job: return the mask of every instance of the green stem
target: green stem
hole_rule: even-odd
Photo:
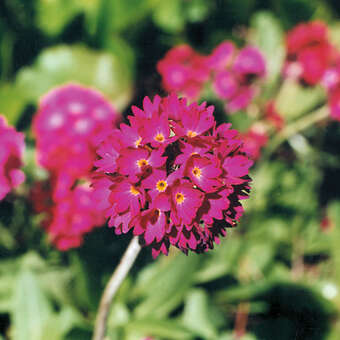
[[[96,318],[94,332],[92,340],[104,340],[105,337],[107,320],[109,314],[111,303],[118,290],[129,271],[136,259],[142,247],[139,244],[137,235],[132,239],[121,260],[119,264],[113,273],[111,277],[106,286],[101,299]]]
[[[267,159],[271,156],[273,152],[275,152],[280,145],[291,137],[311,126],[325,119],[329,116],[329,111],[328,106],[324,106],[297,120],[291,123],[287,126],[275,136],[274,136],[269,144],[263,154],[263,158]]]

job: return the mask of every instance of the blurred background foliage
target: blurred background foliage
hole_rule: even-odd
[[[300,22],[319,18],[329,23],[336,41],[340,42],[340,3],[335,0],[123,0],[1,0],[0,5],[0,110],[17,129],[27,132],[26,183],[16,195],[0,202],[0,339],[31,340],[90,339],[97,306],[103,288],[128,243],[128,236],[114,236],[112,230],[103,227],[88,235],[82,247],[62,254],[48,244],[46,235],[39,227],[39,216],[32,216],[30,203],[23,198],[30,184],[42,175],[34,162],[34,141],[30,132],[31,122],[40,96],[56,85],[72,80],[99,89],[126,115],[131,102],[139,106],[145,95],[163,94],[155,65],[173,45],[185,42],[202,52],[208,53],[222,40],[231,39],[241,46],[247,39],[259,46],[267,58],[269,74],[262,98],[269,98],[277,86],[284,55],[284,32]],[[175,251],[154,261],[147,250],[143,251],[113,305],[109,319],[108,336],[114,340],[142,340],[147,336],[164,340],[222,340],[241,339],[246,340],[339,339],[340,329],[340,195],[339,123],[310,128],[305,136],[297,134],[281,145],[277,151],[258,163],[252,172],[253,186],[251,198],[246,202],[246,214],[238,228],[229,232],[228,238],[206,255],[185,256]],[[287,120],[293,119],[318,105],[324,94],[318,89],[295,88],[291,84],[278,99],[279,112],[285,112]],[[247,123],[244,115],[231,117],[234,124],[241,126]],[[331,221],[327,228],[321,228],[320,224],[325,215]],[[216,114],[220,120],[227,120],[218,104]]]

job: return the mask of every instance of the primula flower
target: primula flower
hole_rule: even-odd
[[[52,90],[42,98],[39,104],[38,112],[34,118],[33,125],[33,129],[37,142],[37,156],[39,164],[48,170],[56,180],[54,194],[55,198],[62,199],[71,187],[79,178],[88,177],[94,161],[96,157],[95,150],[97,144],[102,141],[97,136],[103,137],[111,130],[118,120],[118,115],[110,103],[97,91],[75,84],[68,84]]]
[[[180,45],[171,49],[157,65],[157,70],[161,74],[163,86],[165,90],[186,96],[190,100],[197,99],[206,85],[212,84],[212,87],[218,97],[226,102],[225,108],[227,113],[232,113],[247,107],[256,94],[256,81],[264,77],[266,73],[265,59],[256,47],[248,46],[238,51],[231,41],[223,41],[207,56],[200,55],[187,45]]]
[[[259,124],[254,124],[247,132],[242,134],[242,139],[244,143],[241,149],[249,157],[253,160],[257,160],[260,156],[261,154],[261,150],[267,143],[269,138],[265,128],[262,124],[258,123]]]
[[[22,159],[25,147],[24,140],[24,135],[18,132],[12,127],[8,126],[5,116],[0,115],[0,200],[2,200],[11,190],[19,185],[24,181],[25,177],[24,173],[19,169],[22,165]]]
[[[202,89],[204,82],[208,80],[209,76],[208,58],[195,52],[189,45],[179,45],[170,50],[163,59],[158,62],[157,67],[158,72],[163,76],[163,85],[166,90],[170,92],[174,91],[182,94],[186,96],[190,99],[196,99],[199,95]]]
[[[243,144],[236,131],[230,129],[230,124],[224,124],[217,128],[213,113],[214,107],[193,103],[188,105],[185,99],[180,99],[173,94],[165,98],[156,96],[153,101],[146,97],[143,103],[143,110],[133,106],[134,115],[128,117],[131,126],[113,130],[111,134],[105,138],[97,150],[99,158],[95,163],[97,167],[93,179],[94,194],[101,203],[105,215],[109,220],[109,226],[114,227],[116,234],[127,233],[130,229],[134,235],[139,235],[142,244],[151,246],[154,258],[161,252],[167,254],[171,244],[186,253],[190,250],[200,253],[214,247],[214,243],[219,242],[219,236],[225,236],[227,227],[233,227],[241,216],[243,211],[240,201],[248,196],[250,179],[248,173],[252,162],[241,150]],[[116,136],[121,136],[120,140],[128,140],[123,134],[135,130],[134,139],[138,138],[138,145],[116,141]],[[157,131],[157,125],[148,125],[151,121],[163,122]],[[161,140],[154,138],[161,134]]]
[[[327,69],[331,67],[338,57],[338,53],[334,47],[330,42],[329,38],[328,27],[321,20],[308,23],[303,23],[298,25],[288,32],[286,37],[287,55],[287,59],[284,72],[286,76],[292,76],[295,78],[299,78],[309,85],[315,85],[321,81]]]
[[[45,182],[37,182],[33,187],[30,194],[30,198],[35,212],[45,214],[42,224],[48,235],[50,240],[59,251],[66,251],[72,248],[79,247],[83,242],[84,235],[92,231],[94,227],[103,225],[105,220],[99,212],[102,204],[91,188],[88,183],[84,183],[67,192],[67,194],[62,201],[54,202],[52,195],[52,191],[53,183]]]

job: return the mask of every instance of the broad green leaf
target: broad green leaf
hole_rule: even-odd
[[[82,318],[77,311],[69,307],[64,307],[59,313],[55,313],[51,314],[48,320],[44,323],[44,327],[42,333],[41,339],[58,340],[64,339],[66,334],[72,329],[79,324],[83,323]]]
[[[241,249],[241,243],[239,239],[234,236],[232,230],[228,234],[227,239],[223,240],[221,245],[216,246],[214,250],[210,252],[208,259],[203,264],[200,269],[195,276],[195,280],[200,283],[208,282],[222,277],[227,274],[232,272],[235,266],[237,266],[237,257]]]
[[[27,102],[25,96],[25,92],[19,89],[15,84],[8,83],[6,84],[0,85],[0,114],[4,115],[7,119],[10,125],[15,125],[20,117],[20,115],[23,111]]]
[[[52,314],[52,308],[50,303],[41,287],[35,274],[29,270],[25,269],[19,274],[14,290],[13,303],[12,307],[11,316],[13,326],[13,340],[26,340],[28,339],[43,340],[42,335],[45,324]]]
[[[173,0],[171,1],[160,1],[153,13],[153,18],[155,23],[165,31],[172,33],[176,33],[180,32],[184,29],[186,20],[184,9],[183,0]]]
[[[189,330],[176,321],[170,320],[160,320],[148,318],[132,321],[126,325],[126,329],[130,332],[137,332],[146,336],[162,337],[162,339],[175,340],[185,340],[194,339],[194,334]]]
[[[173,258],[169,258],[165,265],[161,262],[157,263],[156,269],[151,277],[145,282],[143,284],[142,294],[144,297],[141,302],[136,307],[134,311],[135,315],[139,318],[149,316],[156,316],[157,318],[161,318],[179,305],[188,290],[194,281],[194,273],[197,270],[201,260],[199,255],[195,255],[184,256],[183,254],[179,254]]]
[[[112,54],[94,51],[84,46],[77,45],[71,46],[63,45],[44,50],[38,58],[33,66],[21,69],[17,76],[17,84],[19,88],[25,95],[28,100],[35,102],[44,94],[52,88],[59,85],[69,82],[77,82],[87,86],[93,87],[103,92],[113,103],[118,109],[122,109],[129,102],[132,92],[132,75],[130,67],[122,60],[122,56],[118,57]]]
[[[305,88],[298,84],[296,81],[287,79],[284,82],[276,99],[276,107],[279,113],[288,121],[292,120],[299,117],[308,112],[314,109],[325,100],[325,94],[322,88],[318,87]]]
[[[252,26],[254,30],[254,34],[252,37],[252,41],[260,50],[264,55],[266,60],[267,74],[267,81],[271,84],[279,77],[285,57],[284,35],[283,30],[279,21],[271,12],[264,11],[262,12],[257,12],[252,19]]]
[[[182,319],[183,323],[187,328],[191,330],[197,335],[209,339],[213,338],[217,336],[217,331],[215,323],[213,322],[210,305],[208,301],[209,298],[205,291],[197,289],[191,291],[187,296],[185,302],[184,310]]]
[[[37,8],[36,15],[36,23],[38,27],[46,33],[50,35],[56,35],[61,33],[64,28],[81,10],[80,6],[78,6],[77,1],[73,0],[38,0],[36,7]]]

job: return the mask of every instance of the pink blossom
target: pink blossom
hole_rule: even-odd
[[[46,182],[39,182],[32,188],[30,196],[35,212],[39,213],[43,212],[45,216],[42,224],[48,235],[50,241],[54,244],[56,248],[62,251],[66,251],[72,248],[79,247],[83,242],[83,238],[85,234],[90,232],[94,227],[103,225],[105,220],[100,212],[101,201],[97,199],[92,188],[89,187],[88,183],[84,183],[69,191],[62,201],[54,201],[52,195],[52,190],[53,184]]]
[[[261,149],[267,144],[268,140],[268,136],[263,126],[259,124],[251,127],[246,133],[242,134],[242,138],[244,143],[242,147],[242,151],[250,157],[251,159],[256,160],[260,157],[261,153]]]
[[[115,141],[113,136],[124,135],[122,129],[107,136],[97,150],[99,158],[96,162],[97,167],[93,180],[94,194],[101,203],[104,214],[109,220],[109,226],[114,227],[116,234],[127,233],[130,229],[134,235],[138,235],[142,244],[151,246],[154,258],[161,252],[167,255],[170,244],[186,253],[190,250],[200,252],[213,248],[214,243],[219,241],[219,236],[225,236],[227,227],[233,227],[242,214],[240,200],[246,198],[249,191],[249,182],[248,171],[252,163],[241,151],[242,143],[235,130],[230,130],[230,124],[225,124],[217,129],[213,114],[214,107],[194,103],[187,105],[185,99],[179,99],[173,94],[166,98],[155,97],[153,101],[146,97],[143,102],[143,109],[133,108],[134,116],[129,116],[130,128],[124,127],[125,132],[131,131],[140,131],[138,145],[133,146]],[[154,139],[155,134],[163,134],[162,141]],[[151,125],[152,120],[161,124]]]
[[[24,140],[24,135],[18,132],[12,127],[8,125],[5,117],[0,114],[0,201],[14,188],[18,186],[25,180],[25,175],[20,168],[23,164],[22,163],[22,159],[25,147]]]
[[[308,85],[315,85],[321,81],[327,69],[329,69],[335,63],[339,56],[339,54],[330,42],[328,28],[325,23],[318,21],[314,21],[312,22],[299,24],[287,33],[286,39],[287,53],[287,59],[284,74],[289,77],[299,78]]]
[[[194,99],[198,97],[201,91],[203,84],[209,77],[209,70],[207,58],[197,53],[189,45],[179,45],[170,50],[163,59],[158,62],[157,67],[158,72],[163,76],[163,85],[166,90],[170,92],[182,93],[190,99]]]
[[[215,91],[218,96],[223,99],[230,99],[237,93],[238,87],[238,82],[231,72],[227,71],[228,70],[225,70],[218,72],[215,77],[213,85]]]
[[[217,71],[220,70],[225,70],[231,63],[236,49],[233,43],[229,41],[225,41],[220,44],[214,49],[209,57],[209,62],[208,60],[209,66],[210,68]]]
[[[254,75],[260,77],[264,77],[266,72],[266,67],[264,58],[260,52],[256,47],[248,46],[240,51],[235,60],[232,67],[233,72],[240,75],[248,77],[251,75]]]
[[[33,122],[33,129],[37,142],[37,156],[39,164],[48,170],[56,180],[54,195],[56,199],[61,199],[78,179],[82,177],[88,177],[94,161],[96,157],[95,148],[101,141],[112,129],[119,119],[118,115],[110,103],[97,91],[75,84],[68,84],[52,90],[42,98],[39,104],[39,108]]]

